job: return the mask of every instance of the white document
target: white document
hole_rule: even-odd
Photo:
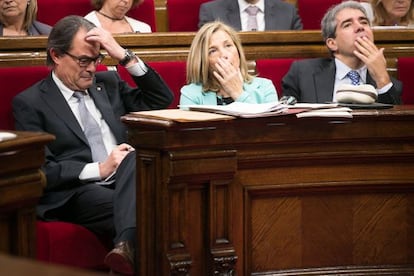
[[[228,105],[180,105],[179,107],[193,111],[197,111],[210,112],[241,117],[254,117],[254,115],[267,114],[270,112],[275,113],[282,112],[287,109],[287,106],[279,103],[279,102],[266,103],[260,104],[255,104],[238,102],[234,102]]]

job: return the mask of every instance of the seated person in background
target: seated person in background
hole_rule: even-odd
[[[0,36],[20,36],[43,35],[49,35],[51,28],[49,25],[36,21],[37,12],[38,8],[37,4],[37,0],[0,0]]]
[[[141,21],[134,19],[130,17],[126,16],[127,12],[132,8],[137,6],[145,0],[126,0],[122,1],[116,0],[91,0],[92,5],[96,9],[88,14],[84,17],[93,23],[98,27],[101,27],[112,33],[151,33],[151,29],[150,25]]]
[[[248,66],[244,54],[240,40],[236,31],[223,23],[216,21],[204,25],[197,33],[194,38],[191,45],[187,61],[187,84],[181,88],[180,105],[224,105],[236,101],[250,103],[258,103],[277,102],[278,99],[275,87],[271,80],[252,76],[248,72]]]
[[[365,8],[367,16],[371,23],[372,26],[373,17],[374,19],[373,12],[371,5],[371,0],[360,0],[360,4]]]
[[[249,31],[280,30],[301,30],[303,27],[301,20],[294,5],[280,0],[216,0],[204,3],[200,6],[198,27],[199,28],[208,22],[219,20],[229,25],[238,31]],[[257,12],[256,16],[250,12],[250,7],[254,7],[252,9]],[[253,21],[252,26],[249,21],[249,20]]]
[[[368,16],[371,20],[373,26],[409,26],[414,27],[414,3],[410,0],[372,0],[371,3],[362,3],[367,11]],[[370,13],[372,17],[369,17]]]
[[[386,61],[383,53],[384,49],[378,49],[375,44],[372,30],[364,9],[358,2],[350,1],[345,1],[329,9],[322,19],[322,35],[327,47],[332,54],[331,58],[306,59],[293,62],[288,72],[282,80],[282,90],[283,96],[294,96],[298,102],[316,103],[335,102],[337,88],[343,84],[352,84],[348,73],[355,70],[360,78],[360,84],[371,84],[377,89],[378,95],[377,102],[391,104],[401,104],[402,83],[388,75]]]
[[[134,274],[134,253],[136,238],[136,199],[135,195],[136,171],[135,150],[126,143],[127,131],[119,117],[133,111],[167,108],[173,99],[172,93],[159,75],[131,52],[121,47],[108,31],[97,27],[81,16],[67,16],[56,23],[49,36],[47,44],[47,64],[52,67],[52,72],[48,77],[19,94],[13,99],[13,112],[17,130],[49,132],[57,138],[46,146],[46,161],[42,168],[47,180],[47,185],[37,207],[37,216],[45,220],[60,220],[82,225],[101,236],[111,236],[114,240],[115,248],[105,257],[105,263],[115,272],[123,274]],[[96,72],[97,65],[103,60],[101,48],[128,70],[139,88],[130,88],[115,71]]]

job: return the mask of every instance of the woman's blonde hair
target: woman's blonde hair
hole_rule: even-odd
[[[188,84],[192,83],[201,84],[203,88],[203,91],[218,91],[221,86],[213,75],[210,69],[209,58],[209,46],[212,35],[216,32],[220,30],[228,34],[235,45],[239,55],[240,63],[240,70],[244,81],[249,82],[254,78],[248,74],[248,67],[240,39],[237,32],[231,27],[219,21],[215,21],[203,25],[196,34],[191,44],[187,60],[186,75]]]
[[[36,19],[38,9],[37,0],[30,0],[27,2],[27,6],[24,20],[23,25],[23,29],[27,31],[27,33],[30,27]]]
[[[106,0],[91,0],[91,3],[93,7],[97,10],[100,10],[101,9],[103,5]],[[145,1],[143,0],[133,0],[132,7],[134,7],[142,3],[143,2]]]
[[[384,7],[382,1],[383,0],[372,0],[371,4],[373,11],[374,16],[373,23],[374,26],[381,26],[385,25],[385,21],[387,17],[387,12]],[[406,25],[413,24],[414,22],[414,3],[412,0],[410,6],[410,7],[406,15],[401,18],[401,24]]]

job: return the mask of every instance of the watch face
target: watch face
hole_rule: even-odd
[[[125,56],[119,63],[124,66],[125,65],[135,57],[135,55],[132,51],[128,49],[128,50],[125,51]]]

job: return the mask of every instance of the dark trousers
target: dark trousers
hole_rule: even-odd
[[[120,241],[129,240],[135,242],[136,230],[136,157],[135,152],[130,152],[124,159],[119,166],[115,176],[115,182],[107,186],[94,183],[84,185],[77,188],[75,192],[65,204],[57,208],[48,211],[46,218],[56,219],[82,225],[99,235],[113,238],[115,244]]]

